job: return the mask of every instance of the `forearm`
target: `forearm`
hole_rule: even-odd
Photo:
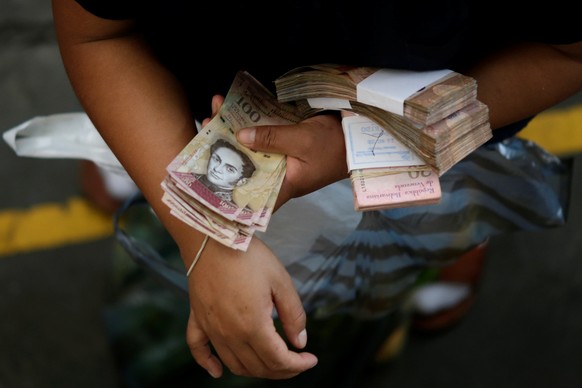
[[[538,44],[524,44],[510,48],[491,56],[474,67],[464,72],[473,77],[478,81],[478,98],[490,107],[490,121],[493,129],[503,126],[538,113],[564,100],[582,90],[582,43],[571,45],[554,46]]]
[[[183,257],[193,258],[196,248],[200,246],[203,236],[171,215],[168,208],[161,200],[163,192],[160,185],[166,174],[165,167],[177,155],[196,133],[195,124],[185,97],[179,85],[172,75],[157,61],[138,37],[122,29],[117,37],[107,39],[71,38],[70,25],[61,25],[57,30],[63,61],[74,89],[83,107],[102,136],[141,190],[162,222],[183,250]]]

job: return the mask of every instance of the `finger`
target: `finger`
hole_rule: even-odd
[[[266,125],[267,126],[250,127],[239,130],[236,134],[237,139],[240,143],[253,150],[273,153],[277,153],[294,156],[296,157],[304,153],[305,147],[305,138],[302,134],[305,130],[303,126],[293,125],[280,125],[276,126]]]
[[[212,377],[217,378],[222,376],[223,370],[222,364],[216,356],[212,352],[210,348],[208,338],[204,332],[199,327],[191,310],[190,315],[188,320],[187,327],[186,341],[190,349],[191,354],[198,364],[208,372]]]
[[[226,340],[213,341],[214,347],[223,363],[236,376],[256,377],[274,379],[283,379],[293,377],[305,370],[303,366],[295,367],[292,359],[287,357],[287,353],[290,353],[285,343],[276,331],[271,321],[272,330],[263,330],[263,327],[259,328],[253,326],[253,330],[246,333],[239,333],[233,338]]]
[[[314,367],[318,361],[316,356],[307,352],[297,352],[289,349],[286,343],[276,330],[272,323],[269,331],[265,331],[261,336],[262,340],[252,344],[254,352],[261,360],[264,365],[263,377],[274,379],[281,379],[294,377],[303,372]]]
[[[272,379],[284,379],[293,377],[311,368],[317,364],[317,359],[313,354],[305,353],[298,353],[289,349],[288,345],[277,330],[270,312],[267,312],[263,317],[251,325],[246,325],[246,328],[232,335],[213,342],[214,347],[223,363],[235,375],[267,378]],[[289,283],[289,287],[293,288],[293,284]]]
[[[289,350],[287,344],[279,334],[272,321],[256,328],[251,335],[238,335],[235,341],[229,341],[228,350],[224,356],[219,352],[221,359],[234,375],[275,379],[287,379],[295,376],[311,368],[317,364],[317,359],[314,355],[307,353],[299,353]]]
[[[286,343],[277,331],[269,311],[265,316],[254,324],[246,326],[246,328],[236,331],[227,336],[219,337],[211,342],[222,363],[236,376],[259,377],[273,379],[291,378],[308,369],[318,362],[311,354],[312,360],[303,361],[303,356],[299,356],[296,352],[290,351]]]
[[[273,291],[273,300],[281,323],[286,336],[293,346],[299,349],[303,349],[307,342],[306,319],[306,314],[302,303],[290,278],[283,281],[288,284],[283,284]]]
[[[210,118],[205,118],[207,119],[202,120],[202,121],[201,125],[203,129],[211,120]]]
[[[228,339],[218,339],[213,341],[213,345],[215,350],[223,364],[234,374],[239,376],[258,377],[256,371],[261,369],[252,369],[247,368],[247,365],[254,365],[248,361],[248,360],[255,356],[251,349],[249,352],[248,346],[244,343],[243,336],[235,336],[234,338]]]
[[[316,355],[306,352],[297,352],[290,349],[275,327],[273,320],[270,316],[262,324],[262,332],[265,340],[254,345],[254,349],[270,371],[277,371],[278,375],[290,378],[315,366],[318,361]],[[306,320],[306,313],[290,276],[280,277],[272,288],[271,295],[274,306],[277,311],[279,320],[282,325],[286,337],[293,346],[299,349],[303,349],[307,343]]]
[[[203,128],[204,127],[215,117],[224,102],[224,97],[220,95],[214,95],[211,101],[211,116],[212,117],[203,119],[201,124]]]
[[[247,341],[245,341],[240,337],[235,341],[230,341],[230,343],[221,348],[220,356],[224,363],[234,375],[250,377],[268,377],[267,368],[260,358]]]
[[[277,153],[284,154],[301,160],[310,153],[316,152],[329,140],[329,136],[333,135],[332,140],[341,139],[343,144],[343,133],[341,130],[341,123],[338,119],[338,115],[319,115],[307,119],[299,123],[290,125],[269,125],[245,128],[237,131],[236,136],[239,142],[249,148],[258,151]],[[335,136],[339,129],[340,137]]]
[[[214,95],[211,102],[212,118],[217,114],[224,102],[224,97],[220,95]]]

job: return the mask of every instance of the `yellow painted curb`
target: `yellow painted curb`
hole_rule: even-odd
[[[41,204],[26,210],[7,210],[0,212],[0,256],[42,249],[51,248],[68,244],[85,242],[107,237],[113,234],[113,224],[112,217],[103,213],[81,198],[71,198],[65,204],[53,203]]]
[[[541,146],[548,151],[559,156],[572,154],[582,151],[582,105],[575,105],[571,107],[549,110],[540,114],[533,119],[526,128],[520,132],[519,137],[530,140]]]

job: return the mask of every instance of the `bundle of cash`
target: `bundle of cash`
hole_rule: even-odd
[[[241,250],[247,249],[254,232],[266,230],[286,171],[286,159],[284,155],[271,153],[255,152],[238,144],[235,134],[238,130],[250,126],[292,124],[303,119],[296,105],[278,102],[274,95],[247,72],[239,71],[218,113],[186,146],[167,167],[167,175],[161,185],[164,191],[163,200],[171,209],[171,213],[189,225],[227,246]]]
[[[331,64],[321,64],[296,68],[275,79],[278,101],[286,102],[305,99],[316,105],[322,104],[326,106],[335,103],[359,102],[398,114],[416,124],[425,126],[434,123],[476,100],[477,86],[475,79],[450,70],[427,71],[421,72],[404,70],[346,66]]]
[[[440,176],[461,160],[483,144],[492,137],[489,121],[489,114],[488,107],[479,101],[475,101],[469,105],[451,114],[447,117],[433,124],[425,126],[414,126],[405,121],[402,117],[369,105],[357,103],[352,103],[352,111],[365,116],[376,122],[388,131],[397,139],[417,154]]]
[[[487,106],[476,99],[477,85],[474,79],[449,70],[422,72],[325,64],[296,68],[275,80],[278,99],[283,102],[302,101],[313,109],[326,110],[340,110],[357,113],[373,120],[419,156],[440,176],[475,149],[483,144],[492,137]]]
[[[400,207],[435,204],[441,201],[441,190],[439,178],[432,170],[416,170],[404,171],[387,169],[352,170],[350,174],[354,196],[354,208],[359,211],[396,208]]]
[[[346,149],[346,158],[351,180],[354,198],[354,210],[361,211],[419,205],[434,204],[439,202],[441,198],[440,182],[438,177],[430,167],[416,154],[396,139],[387,131],[369,118],[354,114],[346,114],[342,120]]]

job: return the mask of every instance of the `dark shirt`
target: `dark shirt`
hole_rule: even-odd
[[[418,70],[450,69],[461,72],[490,51],[517,41],[534,41],[550,43],[569,43],[582,40],[582,30],[579,26],[578,14],[570,3],[564,1],[537,8],[531,2],[525,7],[512,7],[499,1],[425,0],[410,1],[336,0],[221,1],[163,0],[76,0],[96,16],[114,19],[134,18],[161,59],[179,77],[189,93],[193,112],[197,118],[209,117],[211,95],[219,93],[225,96],[237,70],[246,70],[274,92],[274,79],[296,66],[323,63],[332,63]],[[496,140],[512,135],[526,124],[525,120],[507,128],[494,131]]]

